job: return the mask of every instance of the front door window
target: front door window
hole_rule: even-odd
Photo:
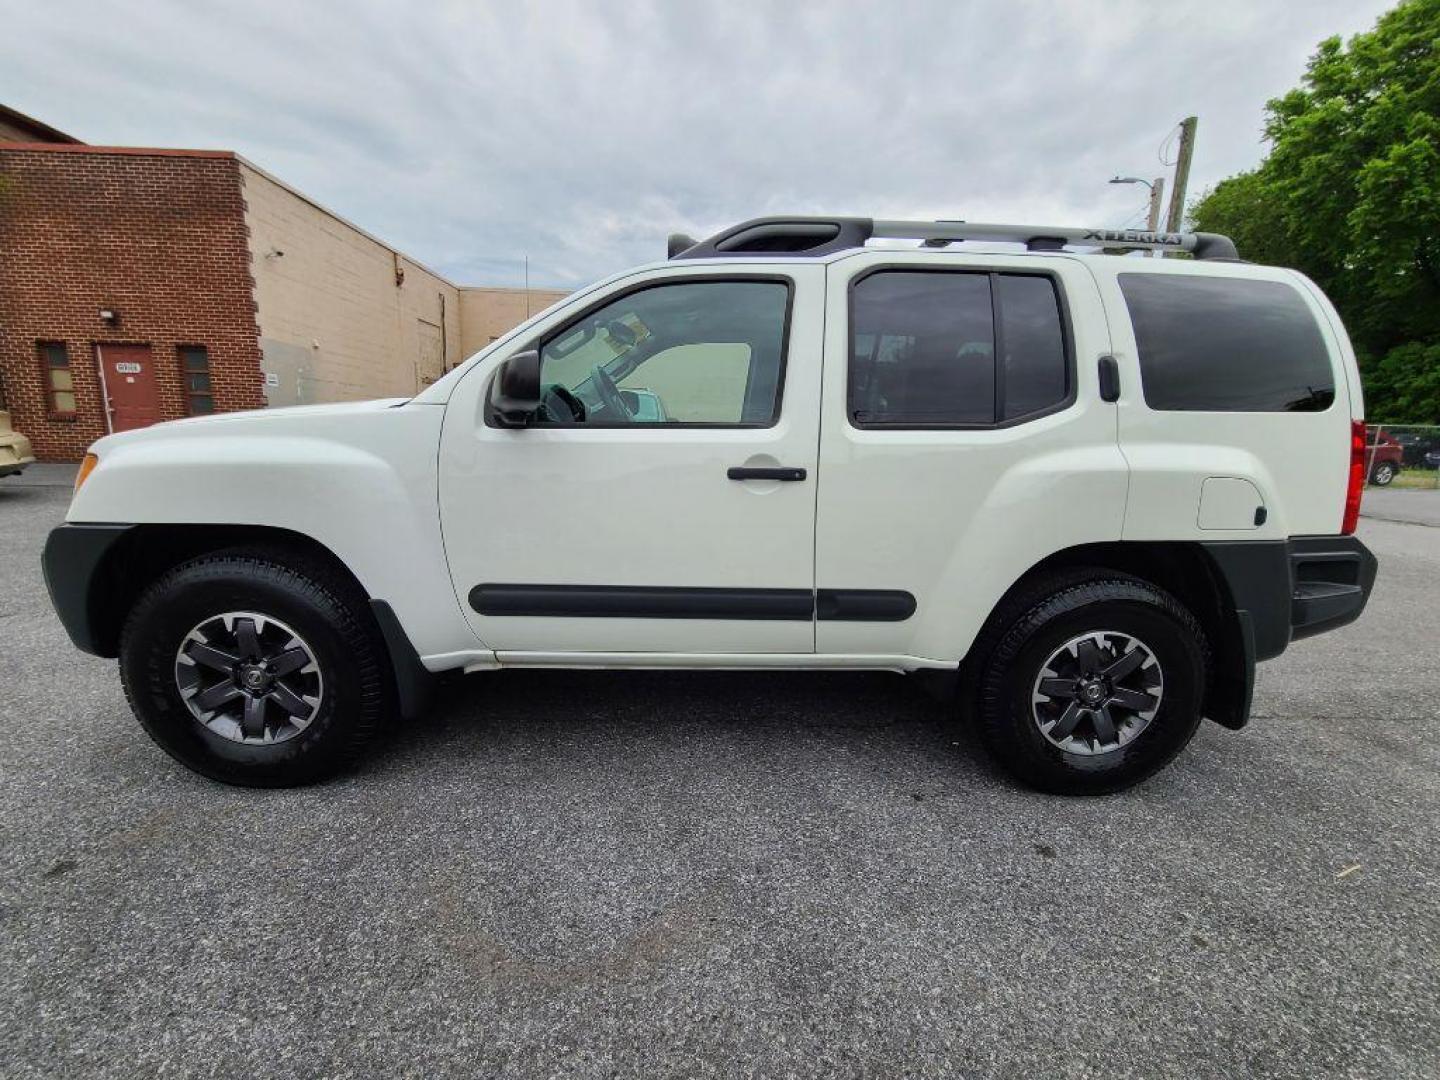
[[[588,313],[546,340],[541,347],[542,408],[537,424],[604,426],[643,424],[766,427],[776,420],[782,384],[789,287],[780,281],[695,281],[643,288]]]

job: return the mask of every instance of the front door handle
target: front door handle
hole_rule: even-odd
[[[727,477],[731,480],[743,481],[748,480],[771,480],[795,482],[805,480],[808,472],[802,467],[762,467],[732,466],[727,469]]]

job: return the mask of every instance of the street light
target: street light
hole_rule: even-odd
[[[1158,231],[1165,184],[1165,177],[1157,177],[1153,182],[1137,177],[1122,177],[1117,175],[1110,180],[1109,184],[1142,184],[1150,190],[1150,201],[1147,228],[1152,232]]]

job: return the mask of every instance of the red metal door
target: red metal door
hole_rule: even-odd
[[[150,347],[145,345],[127,345],[106,344],[97,346],[109,408],[111,431],[118,432],[148,426],[161,420],[157,385]]]

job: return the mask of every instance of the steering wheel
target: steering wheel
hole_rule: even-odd
[[[615,414],[617,419],[633,420],[633,416],[627,406],[615,382],[600,364],[593,366],[591,379],[598,392],[606,412]]]
[[[566,425],[585,423],[586,411],[584,404],[568,389],[557,383],[546,388],[542,398],[544,418],[554,423]],[[551,402],[558,402],[564,405],[571,415],[563,418],[557,415]]]

